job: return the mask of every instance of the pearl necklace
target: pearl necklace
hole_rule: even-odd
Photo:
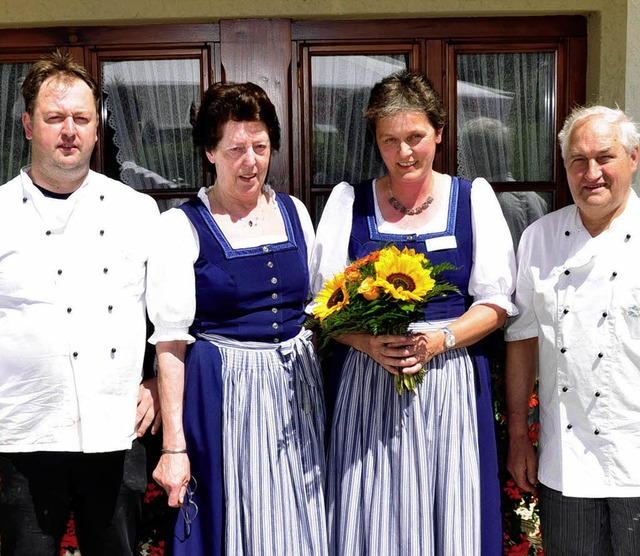
[[[392,192],[390,182],[388,185],[389,197],[388,201],[394,209],[400,212],[409,216],[417,215],[421,213],[427,209],[432,203],[434,199],[430,194],[422,204],[417,207],[413,208],[408,208],[403,205],[394,197]]]

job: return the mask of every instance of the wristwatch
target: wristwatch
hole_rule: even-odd
[[[448,328],[444,326],[441,330],[445,333],[444,344],[447,349],[451,349],[455,347],[456,343],[456,338],[452,331]]]

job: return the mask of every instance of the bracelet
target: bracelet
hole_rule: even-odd
[[[169,449],[163,449],[161,450],[161,454],[180,454],[187,453],[187,449],[186,448],[184,449],[179,449],[175,450]]]

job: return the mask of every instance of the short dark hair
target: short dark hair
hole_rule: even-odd
[[[75,60],[69,51],[62,49],[56,49],[53,53],[44,57],[33,64],[22,85],[21,89],[25,104],[25,111],[32,116],[37,97],[44,82],[51,77],[55,77],[66,83],[70,83],[76,79],[85,82],[92,92],[97,108],[99,103],[100,95],[97,85],[93,77],[84,66]]]
[[[192,121],[194,144],[208,150],[215,149],[222,138],[223,127],[228,121],[247,122],[262,122],[266,126],[270,142],[271,149],[277,151],[280,147],[280,127],[275,108],[264,90],[252,82],[242,83],[226,82],[213,84],[206,92],[200,107]]]
[[[403,70],[387,77],[375,84],[371,91],[368,106],[365,112],[365,120],[368,128],[375,138],[376,123],[383,118],[406,112],[418,112],[424,114],[437,132],[445,126],[446,112],[440,96],[435,90],[429,80],[420,72],[409,70]]]

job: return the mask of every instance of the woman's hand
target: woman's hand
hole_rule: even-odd
[[[154,480],[165,490],[168,496],[168,505],[171,507],[178,507],[182,505],[186,493],[186,489],[190,479],[190,464],[189,459],[186,453],[181,454],[162,454],[158,463],[152,475]]]
[[[397,376],[401,370],[405,374],[414,374],[418,372],[436,355],[444,351],[444,334],[441,330],[407,335],[381,335],[377,336],[369,334],[355,333],[342,336],[339,341],[367,354],[389,372]]]

